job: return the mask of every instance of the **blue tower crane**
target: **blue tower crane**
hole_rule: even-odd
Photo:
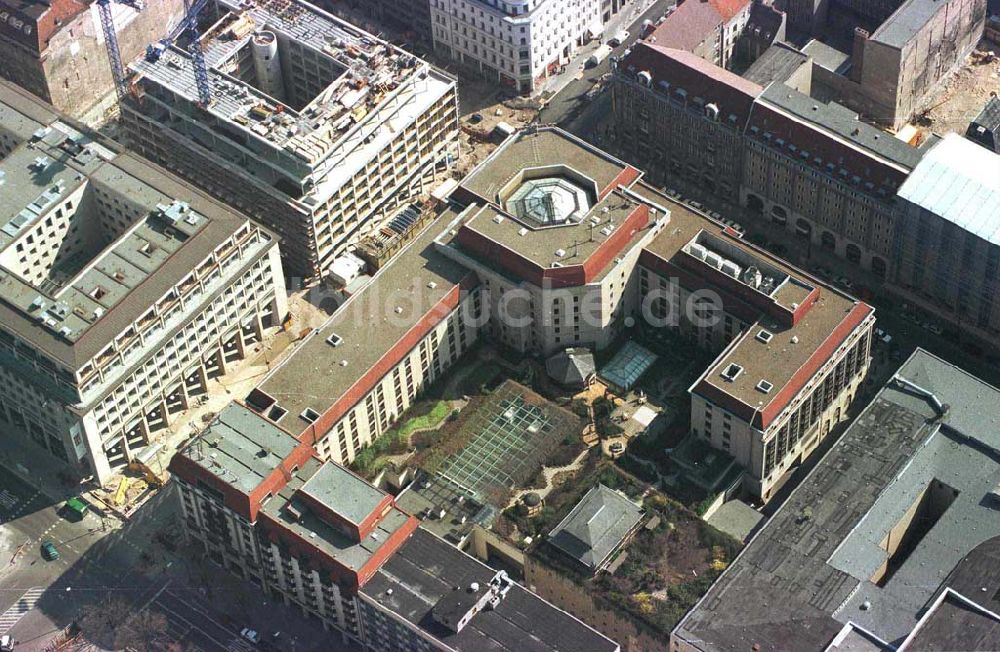
[[[126,91],[124,69],[112,15],[111,6],[112,0],[97,0],[98,10],[110,65],[116,92],[119,102],[124,98]],[[133,8],[137,11],[141,11],[144,5],[142,0],[113,0]]]
[[[168,48],[182,35],[187,32],[192,40],[186,49],[191,57],[199,99],[199,104],[202,108],[206,108],[212,103],[211,88],[208,74],[208,70],[201,44],[197,20],[198,15],[205,6],[208,0],[197,0],[189,9],[177,26],[167,36],[156,43],[147,46],[146,53],[146,61],[156,62]]]

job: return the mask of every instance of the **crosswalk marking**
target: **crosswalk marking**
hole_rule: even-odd
[[[16,494],[6,489],[0,491],[0,523],[12,521],[18,518],[42,492],[38,489],[29,497],[23,499]]]
[[[18,601],[4,612],[0,617],[0,634],[3,634],[10,630],[24,615],[33,609],[41,597],[45,590],[44,588],[34,587],[25,592]]]
[[[0,491],[0,506],[8,510],[12,509],[19,501],[18,497],[7,489]]]

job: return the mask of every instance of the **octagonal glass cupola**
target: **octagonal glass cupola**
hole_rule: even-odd
[[[500,192],[500,200],[505,210],[528,226],[547,227],[580,222],[595,204],[597,192],[596,184],[590,179],[564,166],[551,166],[544,168],[528,168],[515,175]]]

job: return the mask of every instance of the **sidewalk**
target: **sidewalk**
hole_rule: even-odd
[[[25,437],[8,434],[0,439],[0,466],[42,492],[54,504],[60,503],[90,487],[76,482],[64,482],[61,478],[68,478],[69,468],[55,460],[47,451],[43,451]]]
[[[582,77],[585,71],[585,64],[587,60],[594,51],[619,31],[625,29],[631,32],[629,39],[631,41],[638,37],[637,30],[642,26],[632,24],[660,0],[630,0],[630,2],[604,25],[602,37],[585,44],[578,49],[571,60],[565,66],[563,71],[547,78],[534,96],[550,98],[564,89],[569,83]]]

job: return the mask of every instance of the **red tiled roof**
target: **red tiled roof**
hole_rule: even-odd
[[[666,47],[677,48],[690,51],[694,49],[722,24],[726,23],[742,11],[750,4],[750,0],[686,0],[677,6],[676,10],[668,16],[661,25],[650,34],[647,41]]]
[[[727,22],[744,10],[751,4],[750,0],[708,0],[708,3],[713,5],[715,9],[722,17]]]
[[[650,73],[654,87],[661,81],[668,82],[672,88],[684,88],[690,97],[699,96],[707,102],[715,103],[720,108],[720,119],[726,120],[731,113],[739,118],[741,127],[750,115],[755,98],[763,92],[762,87],[737,75],[700,58],[692,53],[646,42],[636,44],[628,56],[619,65],[620,70],[636,72],[645,71]]]

